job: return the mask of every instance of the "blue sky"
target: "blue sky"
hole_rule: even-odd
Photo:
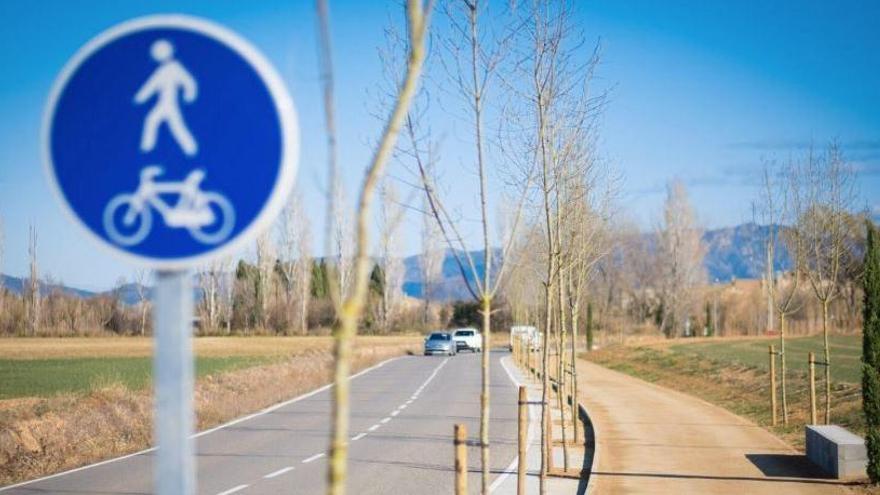
[[[709,228],[748,221],[762,158],[784,158],[810,144],[837,138],[859,171],[860,205],[880,212],[880,35],[880,3],[868,1],[820,2],[637,1],[593,0],[576,2],[578,22],[591,43],[601,37],[605,53],[596,84],[613,90],[602,128],[601,152],[623,175],[620,201],[627,214],[647,229],[656,221],[665,182],[676,176],[687,183],[702,223]],[[180,12],[205,17],[235,30],[256,45],[278,68],[298,108],[303,141],[298,182],[312,219],[323,219],[324,145],[316,58],[313,3],[282,1],[92,1],[82,2],[6,0],[0,4],[0,181],[0,211],[6,240],[1,272],[17,275],[26,273],[26,235],[29,222],[38,226],[41,270],[70,285],[103,290],[133,270],[99,250],[67,221],[48,189],[40,160],[40,125],[47,92],[61,67],[78,47],[108,27],[132,17],[157,13]],[[388,16],[398,12],[397,2],[331,2],[340,131],[340,157],[349,196],[356,189],[380,126],[373,116],[375,86],[381,78],[377,51]],[[454,124],[442,144],[444,175],[454,178],[469,156]],[[448,186],[450,204],[467,212],[475,191],[469,179]],[[408,254],[418,251],[418,217],[406,219],[403,251]],[[318,251],[323,244],[317,236],[313,247]]]

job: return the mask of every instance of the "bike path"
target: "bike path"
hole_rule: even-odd
[[[743,418],[700,399],[581,360],[578,364],[579,395],[593,423],[596,442],[596,458],[590,478],[590,494],[652,494],[813,495],[854,494],[852,490],[836,480],[828,479],[809,464],[805,457],[771,433]]]

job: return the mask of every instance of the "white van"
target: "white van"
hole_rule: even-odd
[[[532,350],[536,350],[540,347],[539,345],[541,337],[536,327],[532,326],[517,325],[510,328],[509,349],[512,351],[514,347],[514,343],[519,339],[523,339],[527,341]]]

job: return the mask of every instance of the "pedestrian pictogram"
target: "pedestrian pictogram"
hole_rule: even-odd
[[[159,126],[166,123],[172,136],[187,155],[192,156],[197,153],[197,143],[185,123],[179,103],[181,94],[184,102],[191,103],[196,99],[198,92],[196,81],[181,63],[174,59],[174,46],[164,38],[153,42],[150,53],[160,65],[135,95],[134,100],[136,104],[143,104],[156,95],[155,103],[145,119],[140,147],[142,152],[149,152],[155,148]]]

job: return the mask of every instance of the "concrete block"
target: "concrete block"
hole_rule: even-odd
[[[805,427],[806,449],[806,454],[810,461],[828,474],[839,479],[845,479],[862,478],[866,476],[867,454],[864,440],[860,437],[837,425],[809,425]]]

